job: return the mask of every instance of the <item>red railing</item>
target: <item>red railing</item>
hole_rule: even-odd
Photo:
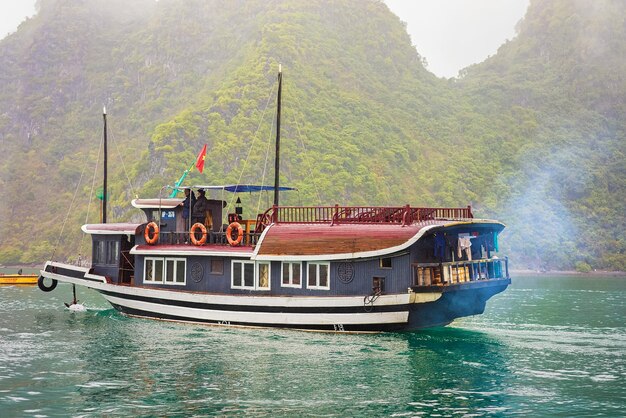
[[[405,225],[428,220],[452,220],[473,218],[471,207],[459,208],[422,208],[412,207],[408,205],[399,207],[336,206],[312,206],[308,207],[296,206],[274,206],[258,217],[257,221],[257,232],[271,223],[329,223],[333,224],[358,223],[387,223]]]

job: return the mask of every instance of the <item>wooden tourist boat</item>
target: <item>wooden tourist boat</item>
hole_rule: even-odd
[[[184,198],[134,199],[132,205],[145,213],[145,223],[107,223],[83,225],[82,231],[92,237],[92,267],[82,267],[51,261],[46,262],[40,273],[39,286],[44,291],[52,290],[59,281],[81,285],[99,292],[116,309],[127,315],[159,319],[238,326],[274,327],[345,332],[412,330],[448,324],[456,318],[483,313],[488,298],[505,290],[510,283],[507,257],[497,257],[499,234],[505,226],[495,220],[476,219],[470,207],[456,208],[334,206],[293,207],[278,205],[278,192],[287,189],[279,186],[277,174],[274,186],[233,185],[229,186],[192,186],[186,188],[235,193],[258,191],[275,192],[274,205],[261,214],[243,217],[243,207],[228,207],[226,199],[210,199],[210,211],[201,223],[181,223]],[[278,168],[279,131],[275,147]]]

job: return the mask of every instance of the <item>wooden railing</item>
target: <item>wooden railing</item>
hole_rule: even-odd
[[[264,213],[257,216],[256,222],[250,222],[255,228],[244,234],[242,245],[255,245],[264,229],[272,223],[303,224],[395,224],[404,226],[419,222],[434,220],[460,220],[473,218],[471,207],[457,208],[433,208],[404,206],[394,207],[352,206],[273,206]],[[179,231],[173,232],[166,232],[162,231],[159,238],[159,244],[186,244],[190,242],[188,232]],[[206,244],[221,244],[226,242],[225,233],[208,231]]]
[[[467,261],[440,263],[416,263],[412,264],[414,286],[439,286],[467,282],[480,280],[503,279],[509,279],[508,257],[500,259],[496,258]]]
[[[358,223],[386,223],[408,225],[417,222],[429,220],[452,220],[473,218],[471,207],[457,208],[432,208],[412,207],[408,205],[399,207],[342,206],[336,205],[334,206],[313,206],[307,207],[297,206],[274,206],[261,215],[257,224],[257,233],[260,225],[266,226],[272,223],[328,223],[335,224]]]

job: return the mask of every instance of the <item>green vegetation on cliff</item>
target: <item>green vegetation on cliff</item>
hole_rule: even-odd
[[[425,69],[403,25],[381,1],[327,0],[226,1],[174,0],[124,2],[97,0],[79,3],[67,0],[41,0],[39,13],[0,43],[0,59],[5,67],[0,76],[0,185],[6,196],[0,205],[0,262],[40,262],[51,256],[62,228],[64,232],[55,254],[64,257],[85,254],[88,244],[77,229],[81,223],[98,221],[94,204],[88,205],[92,175],[101,140],[101,105],[107,106],[112,137],[110,188],[111,220],[125,220],[138,214],[128,203],[134,194],[154,196],[164,184],[172,184],[191,163],[204,142],[209,145],[204,175],[193,171],[187,183],[271,182],[274,168],[265,159],[268,141],[273,137],[275,78],[279,62],[284,68],[282,182],[301,191],[283,196],[286,204],[401,204],[455,206],[473,205],[476,216],[501,218],[508,225],[505,249],[516,267],[570,268],[585,264],[595,268],[626,269],[625,209],[626,203],[624,28],[625,5],[618,1],[532,1],[517,38],[502,46],[495,56],[466,70],[461,80],[439,80]],[[65,226],[64,221],[73,198],[74,207]],[[82,175],[82,184],[75,198],[73,193]],[[33,238],[25,242],[25,231],[31,231]]]

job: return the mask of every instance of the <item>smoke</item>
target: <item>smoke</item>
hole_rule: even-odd
[[[591,180],[589,173],[577,162],[579,158],[568,147],[554,154],[536,155],[528,155],[524,157],[526,163],[521,172],[526,174],[515,180],[513,197],[509,201],[501,216],[508,227],[503,234],[502,242],[505,248],[512,256],[514,268],[526,268],[539,270],[556,268],[561,269],[571,268],[581,256],[577,251],[581,230],[577,218],[572,209],[573,202],[588,193]]]

